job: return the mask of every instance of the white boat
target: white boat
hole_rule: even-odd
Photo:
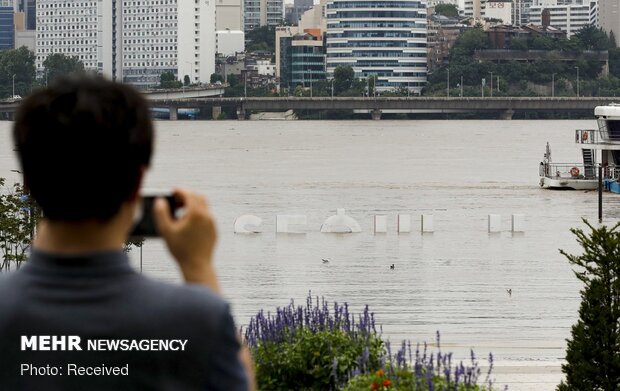
[[[599,182],[597,173],[599,167],[602,167],[602,174],[605,187],[613,191],[611,183],[620,181],[620,105],[612,103],[608,105],[596,107],[594,113],[597,118],[598,130],[575,130],[575,141],[580,147],[583,159],[583,163],[556,163],[552,162],[549,143],[547,143],[544,159],[539,166],[540,184],[541,188],[553,189],[593,190],[597,188]]]

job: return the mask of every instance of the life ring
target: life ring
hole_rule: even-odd
[[[580,173],[580,170],[576,167],[572,167],[570,170],[570,175],[573,177],[578,177]]]
[[[582,134],[582,142],[586,142],[588,139],[588,133],[590,132],[586,131],[583,131]]]

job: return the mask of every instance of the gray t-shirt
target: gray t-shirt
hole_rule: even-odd
[[[127,256],[119,251],[68,257],[49,254],[34,250],[28,262],[18,271],[0,278],[0,389],[17,390],[247,390],[247,378],[238,356],[240,346],[228,304],[208,288],[197,285],[173,285],[151,280],[135,272],[129,265]],[[33,350],[33,343],[38,343],[37,348],[75,348],[75,337],[81,338],[78,345],[82,350]],[[50,343],[54,335],[56,343]]]

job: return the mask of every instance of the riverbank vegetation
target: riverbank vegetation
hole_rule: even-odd
[[[450,52],[449,62],[429,76],[428,84],[422,94],[433,96],[443,96],[447,95],[448,79],[448,71],[450,75],[450,96],[457,96],[467,96],[481,96],[483,87],[485,97],[491,95],[491,85],[495,96],[576,96],[579,88],[579,96],[620,96],[620,49],[616,47],[615,35],[610,36],[600,29],[593,26],[584,27],[569,39],[564,38],[556,39],[543,36],[535,36],[530,40],[515,38],[509,41],[507,50],[535,54],[538,58],[532,61],[514,60],[498,60],[492,61],[477,59],[476,55],[488,50],[491,46],[487,34],[479,26],[462,34],[456,41]],[[605,62],[598,59],[595,52],[607,51],[609,56],[609,68],[607,73],[604,68]],[[575,58],[567,62],[567,57]]]

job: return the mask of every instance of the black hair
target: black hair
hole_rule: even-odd
[[[131,199],[136,193],[140,184],[142,168],[150,164],[153,146],[154,132],[148,104],[138,92],[129,86],[109,81],[100,76],[88,75],[76,75],[60,79],[48,88],[36,92],[23,101],[17,112],[13,132],[14,139],[24,176],[24,184],[41,208],[45,217],[51,220],[73,222],[91,220],[107,221],[118,212],[122,203]]]

